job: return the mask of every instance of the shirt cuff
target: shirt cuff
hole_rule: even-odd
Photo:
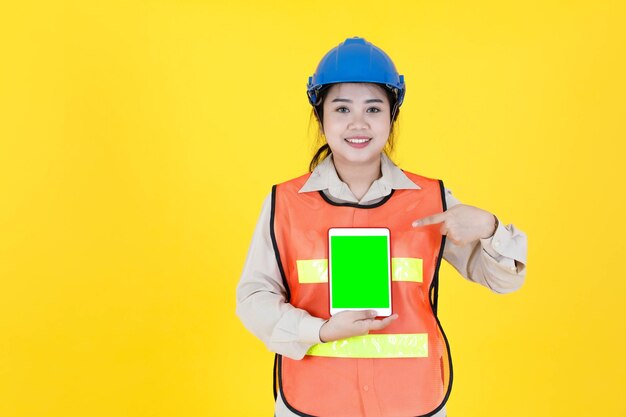
[[[499,264],[513,271],[517,269],[515,264],[515,260],[502,254],[503,249],[507,246],[509,241],[511,238],[511,232],[498,220],[498,225],[495,232],[490,238],[480,239],[481,245],[485,253]]]
[[[322,319],[317,317],[310,316],[302,319],[300,323],[299,330],[299,338],[301,342],[315,344],[322,343],[319,336],[320,330],[322,326],[327,320]]]

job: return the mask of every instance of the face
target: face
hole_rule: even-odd
[[[338,163],[360,164],[375,163],[380,159],[380,154],[386,143],[390,132],[390,105],[386,94],[382,87],[368,83],[340,83],[332,86],[329,90],[323,104],[323,129],[327,142],[333,153],[333,159]]]

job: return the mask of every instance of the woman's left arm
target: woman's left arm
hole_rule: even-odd
[[[414,228],[434,224],[439,224],[441,233],[447,236],[443,257],[452,265],[466,278],[485,286],[498,293],[507,293],[519,289],[523,283],[526,271],[527,243],[526,234],[511,225],[501,225],[496,216],[480,208],[462,204],[446,189],[446,203],[448,208],[445,212],[419,219],[413,223]]]

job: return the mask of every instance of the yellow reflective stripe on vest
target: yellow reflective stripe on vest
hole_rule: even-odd
[[[417,282],[423,282],[423,263],[422,259],[416,258],[392,258],[392,281]],[[312,260],[297,260],[298,281],[303,284],[318,283],[324,283],[328,281],[328,259],[314,259]]]
[[[328,281],[328,259],[315,259],[313,260],[297,260],[297,265],[298,279],[299,283],[323,283]]]
[[[392,258],[392,280],[394,281],[423,282],[423,260],[418,258]]]
[[[357,336],[332,342],[322,343],[312,346],[307,353],[307,355],[314,356],[353,358],[392,358],[415,357],[428,357],[428,336],[425,332],[416,334],[370,334],[362,336]]]

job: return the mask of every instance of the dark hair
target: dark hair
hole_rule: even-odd
[[[333,84],[328,84],[321,87],[317,94],[318,100],[318,104],[311,109],[310,124],[313,120],[317,120],[317,144],[322,144],[317,150],[310,162],[309,167],[311,173],[317,165],[332,152],[329,146],[325,141],[323,135],[323,127],[322,123],[323,117],[323,105],[330,88]],[[397,108],[390,121],[391,127],[387,142],[383,150],[388,157],[393,152],[395,135],[395,131],[394,127],[398,124],[398,116],[401,109]],[[390,104],[390,109],[392,113],[396,102],[396,94],[389,88],[383,84],[375,84],[383,88]]]

